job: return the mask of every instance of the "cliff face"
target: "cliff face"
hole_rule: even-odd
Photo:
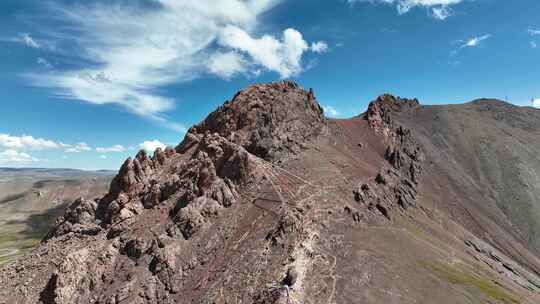
[[[95,201],[79,199],[60,218],[39,247],[26,257],[0,270],[0,281],[5,287],[0,293],[0,303],[198,303],[410,303],[425,302],[456,303],[480,302],[499,303],[534,303],[540,282],[533,272],[538,263],[532,256],[521,263],[468,226],[441,208],[448,203],[433,204],[428,199],[439,192],[431,187],[433,162],[429,147],[404,118],[423,110],[417,101],[384,95],[372,102],[364,115],[348,120],[330,120],[325,118],[312,90],[306,91],[292,81],[252,86],[240,92],[188,132],[184,140],[174,149],[158,150],[151,156],[141,152],[126,161],[113,181],[108,194]],[[520,242],[509,234],[503,249]]]

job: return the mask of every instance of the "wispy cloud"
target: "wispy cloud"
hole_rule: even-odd
[[[416,7],[421,7],[425,8],[429,10],[429,14],[436,19],[440,20],[444,20],[454,14],[450,6],[458,4],[466,0],[348,0],[348,3],[352,5],[362,2],[376,3],[380,3],[392,5],[396,6],[399,14],[404,14],[408,12],[412,9]]]
[[[322,41],[318,41],[311,44],[311,47],[310,47],[313,52],[321,54],[327,52],[329,49],[328,45],[326,42]]]
[[[37,59],[37,63],[45,68],[50,69],[53,67],[51,63],[44,58],[42,57],[38,57]]]
[[[486,34],[484,35],[471,37],[467,39],[463,40],[457,40],[450,43],[453,45],[455,45],[455,47],[450,53],[451,56],[456,56],[463,50],[467,48],[473,48],[477,47],[482,44],[482,42],[492,37],[492,35],[490,34]],[[462,63],[459,61],[453,60],[452,59],[451,64],[455,66],[456,66]]]
[[[102,154],[114,152],[122,152],[126,151],[126,148],[124,146],[120,145],[113,145],[115,146],[107,147],[97,147],[96,150],[97,152]]]
[[[41,42],[39,42],[33,37],[28,33],[21,33],[14,37],[1,37],[0,40],[1,41],[3,42],[18,43],[28,47],[38,49],[42,48],[42,46]]]
[[[27,165],[31,163],[37,162],[40,160],[24,152],[22,152],[15,150],[9,149],[11,150],[0,151],[0,165],[7,166],[12,166]]]
[[[24,44],[29,47],[35,48],[39,48],[41,47],[39,43],[29,34],[28,33],[24,33],[19,35],[18,41]]]
[[[71,146],[64,151],[67,153],[78,153],[85,152],[93,150],[92,149],[89,145],[83,142],[82,142],[72,146]]]
[[[460,47],[461,48],[471,47],[475,47],[479,46],[481,42],[488,39],[492,37],[492,35],[491,34],[487,34],[485,35],[484,35],[476,37],[472,37],[465,41]]]
[[[431,15],[436,19],[440,20],[444,20],[453,15],[453,12],[449,7],[445,6],[441,6],[439,7],[433,7],[431,10]]]
[[[475,47],[481,44],[479,43],[487,39],[491,38],[491,35],[489,34],[486,35],[484,35],[477,37],[473,37],[468,40],[462,45],[461,46],[462,48],[467,47]]]
[[[528,33],[532,36],[540,35],[540,30],[530,28],[529,30],[528,28]]]
[[[280,37],[257,33],[259,16],[277,5],[282,0],[208,0],[190,1],[156,0],[151,6],[122,1],[100,1],[96,3],[65,6],[55,5],[51,7],[54,16],[59,16],[57,21],[71,30],[58,33],[50,33],[51,37],[60,37],[80,47],[73,52],[81,55],[81,60],[92,63],[76,70],[56,71],[50,74],[32,73],[25,75],[37,86],[52,88],[58,97],[98,104],[119,104],[132,113],[151,119],[178,131],[185,131],[185,127],[170,120],[166,113],[176,107],[175,99],[158,93],[158,88],[180,82],[186,82],[205,75],[214,75],[226,79],[242,74],[255,75],[261,70],[276,72],[283,78],[294,76],[302,72],[302,56],[311,50],[299,31],[292,29],[286,29]]]
[[[533,39],[536,36],[540,35],[540,30],[536,29],[529,28],[527,31],[532,38],[530,39]],[[533,48],[537,48],[537,42],[533,40],[531,40],[529,43],[532,49]]]

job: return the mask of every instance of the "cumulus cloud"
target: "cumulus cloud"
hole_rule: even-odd
[[[353,4],[361,2],[382,3],[396,6],[399,14],[404,14],[408,12],[412,9],[416,7],[421,7],[429,9],[431,16],[437,19],[442,20],[446,19],[453,14],[453,13],[450,7],[451,5],[455,5],[466,0],[348,0],[348,4]]]
[[[332,118],[336,117],[340,114],[338,110],[332,106],[323,106],[324,113],[329,117],[333,117]]]
[[[492,37],[493,36],[489,34],[485,34],[487,35],[484,35],[476,37],[472,37],[465,41],[460,47],[461,48],[472,47],[476,47],[483,41]]]
[[[82,142],[72,146],[71,146],[64,151],[67,153],[79,153],[89,151],[93,150],[92,149],[89,145],[83,142]]]
[[[302,34],[296,30],[291,28],[284,30],[281,40],[269,35],[265,35],[259,38],[252,37],[248,32],[237,26],[227,26],[222,32],[219,41],[221,45],[247,54],[255,65],[259,65],[271,71],[277,72],[283,78],[285,78],[296,75],[302,71],[301,64],[301,58],[304,52],[309,49],[307,42],[303,39]]]
[[[39,161],[40,160],[26,153],[11,149],[3,151],[0,151],[0,165],[7,166],[12,166],[25,165]]]
[[[52,5],[53,13],[69,30],[50,34],[51,37],[59,37],[80,47],[72,52],[81,55],[81,61],[92,63],[80,69],[53,72],[49,74],[38,73],[26,75],[34,85],[54,89],[55,95],[63,98],[83,101],[96,104],[117,104],[138,115],[149,118],[176,130],[185,131],[184,126],[170,122],[166,113],[175,107],[175,99],[160,94],[156,90],[163,86],[192,80],[203,75],[211,74],[227,79],[239,74],[252,74],[261,69],[278,73],[282,78],[296,75],[302,71],[301,63],[302,55],[309,50],[308,44],[296,29],[287,29],[281,37],[259,33],[258,18],[282,0],[202,0],[194,1],[156,0],[150,2],[102,1],[68,6]]]
[[[11,136],[10,134],[6,134],[0,133],[0,147],[8,149],[19,150],[40,150],[55,149],[64,148],[68,146],[68,145],[62,143],[58,143],[51,140],[40,138],[35,138],[29,135],[15,136]]]
[[[97,147],[96,150],[97,152],[102,154],[106,153],[117,152],[122,152],[126,151],[126,148],[124,146],[120,145],[113,145],[115,146],[107,147]]]
[[[532,106],[536,108],[540,109],[540,98],[535,98],[537,99],[533,99],[533,103]]]
[[[157,148],[159,148],[163,150],[166,148],[166,145],[163,143],[157,140],[152,140],[154,141],[145,141],[139,145],[140,149],[142,149],[150,153],[154,152]]]

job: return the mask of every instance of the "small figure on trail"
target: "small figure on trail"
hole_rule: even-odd
[[[297,274],[296,270],[292,267],[290,267],[287,271],[287,273],[284,279],[283,280],[283,284],[287,286],[292,287],[296,282],[298,274]]]

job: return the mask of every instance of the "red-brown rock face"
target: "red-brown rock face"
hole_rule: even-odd
[[[294,82],[281,82],[269,84],[256,85],[238,93],[234,98],[212,113],[200,124],[190,129],[189,133],[196,134],[202,134],[207,132],[216,133],[232,142],[244,147],[250,153],[268,160],[275,160],[289,153],[297,152],[301,150],[305,142],[321,133],[326,124],[322,109],[317,102],[312,91],[306,91],[302,89]]]

